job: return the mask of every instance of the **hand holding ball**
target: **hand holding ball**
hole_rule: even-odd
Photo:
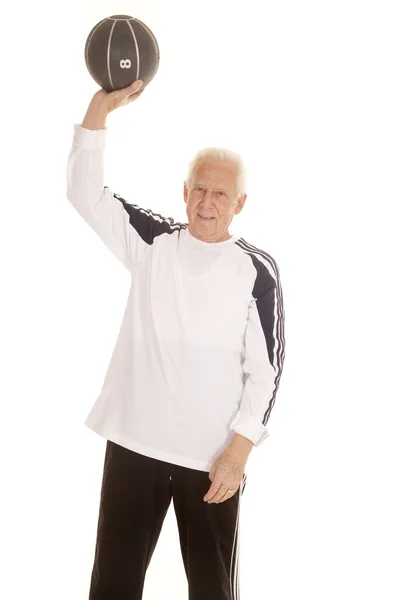
[[[104,107],[107,114],[122,106],[132,103],[140,97],[144,90],[143,83],[142,81],[138,80],[131,85],[125,88],[111,92],[107,92],[103,89],[98,90],[93,97],[93,105],[98,108],[100,106]]]

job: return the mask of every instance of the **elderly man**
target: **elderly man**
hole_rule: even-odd
[[[275,401],[284,362],[284,310],[278,267],[271,255],[230,234],[228,228],[234,216],[240,213],[246,201],[244,170],[240,157],[230,151],[210,149],[200,152],[192,162],[183,188],[188,222],[183,224],[130,203],[103,185],[103,163],[107,115],[117,108],[135,101],[145,91],[139,80],[126,89],[108,93],[100,89],[93,97],[82,124],[75,126],[73,143],[68,162],[68,200],[131,274],[131,289],[121,328],[100,395],[87,418],[86,425],[107,440],[94,562],[89,595],[90,600],[141,600],[145,575],[172,499],[177,519],[183,561],[188,581],[189,600],[236,600],[239,596],[239,508],[246,477],[245,468],[250,451],[268,436],[266,426]]]

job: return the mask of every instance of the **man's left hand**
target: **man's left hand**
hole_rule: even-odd
[[[231,444],[218,457],[215,461],[208,477],[213,482],[203,500],[209,503],[221,503],[230,498],[234,495],[240,486],[249,454],[253,446],[252,442],[240,435],[236,434]]]

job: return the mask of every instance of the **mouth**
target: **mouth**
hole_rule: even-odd
[[[203,217],[203,216],[199,214],[198,216],[203,220],[206,221],[210,221],[216,218],[214,217]]]

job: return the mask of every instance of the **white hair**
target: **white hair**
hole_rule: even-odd
[[[212,158],[223,161],[228,161],[237,167],[237,172],[236,189],[238,197],[242,196],[246,192],[247,182],[247,173],[242,159],[240,155],[232,151],[225,148],[217,148],[211,147],[200,150],[192,159],[189,165],[187,176],[185,181],[187,185],[191,185],[193,181],[193,173],[198,163],[203,159]]]

